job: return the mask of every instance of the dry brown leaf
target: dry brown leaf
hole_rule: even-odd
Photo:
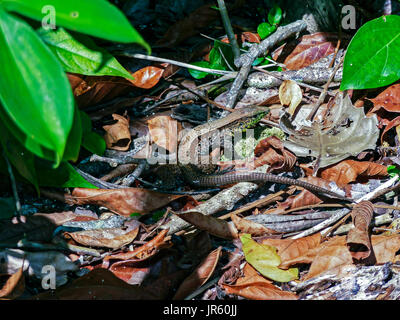
[[[286,80],[284,81],[283,81],[279,88],[279,98],[282,105],[289,106],[288,111],[287,111],[290,115],[294,114],[297,107],[301,102],[303,97],[302,91],[300,87],[295,81],[291,80]]]
[[[352,211],[351,210],[351,215],[354,226],[355,227],[348,232],[346,241],[348,247],[351,254],[354,259],[359,260],[365,259],[369,257],[371,253],[371,243],[368,230],[373,214],[374,209],[373,204],[369,201],[363,201],[355,205]]]
[[[172,300],[182,300],[188,296],[188,295],[207,282],[214,272],[218,262],[221,255],[222,247],[218,247],[218,248],[211,252],[199,265],[193,272],[191,275],[188,276],[180,286],[177,291]]]
[[[254,153],[257,157],[254,161],[254,166],[258,167],[268,164],[271,168],[270,172],[286,172],[291,170],[298,159],[292,153],[285,149],[281,140],[275,136],[270,136],[265,139],[261,140],[255,148]]]
[[[10,276],[9,277],[0,290],[0,300],[5,299],[15,299],[22,295],[25,289],[25,279],[23,273],[24,271],[22,266],[17,272]]]
[[[399,113],[400,111],[400,84],[395,84],[391,86],[390,86],[373,99],[369,99],[374,105],[373,109],[370,110],[368,114],[373,113],[380,109],[380,108],[384,108],[386,111]]]
[[[127,260],[132,259],[143,260],[147,259],[152,256],[156,253],[162,248],[169,245],[165,242],[165,238],[168,232],[168,229],[163,230],[156,236],[150,241],[143,245],[133,251],[118,253],[104,257],[104,261],[106,266],[109,260]]]
[[[335,237],[321,244],[319,249],[310,267],[309,271],[303,280],[306,280],[327,272],[335,274],[339,274],[342,267],[353,264],[353,259],[346,245],[346,236],[341,236],[339,237]],[[395,262],[396,253],[400,248],[400,235],[395,234],[391,236],[377,235],[372,235],[371,240],[374,256],[377,264],[383,264],[387,262]]]
[[[128,79],[134,86],[144,89],[149,89],[153,87],[158,83],[161,78],[163,74],[165,69],[163,68],[158,67],[154,66],[148,66],[146,67],[141,69],[137,71],[132,74],[134,80]]]
[[[235,214],[233,214],[232,216],[231,214],[231,219],[235,226],[237,230],[241,232],[242,233],[247,233],[252,235],[253,236],[260,236],[267,235],[276,234],[280,233],[272,229],[270,229],[266,227],[261,224],[242,218]]]
[[[104,139],[108,148],[113,150],[126,151],[128,150],[131,142],[131,137],[129,127],[129,120],[122,116],[117,114],[113,114],[112,117],[116,122],[110,125],[103,126],[103,128],[106,132],[104,136]]]
[[[339,186],[343,186],[351,182],[357,181],[360,178],[376,178],[383,177],[387,176],[387,167],[383,165],[372,162],[366,161],[345,160],[326,169],[322,169],[319,174],[322,178],[327,180],[336,182]]]
[[[187,212],[177,213],[177,216],[182,219],[198,228],[198,229],[203,230],[215,236],[226,239],[236,239],[238,236],[238,232],[233,224],[220,219],[215,218],[211,216],[204,215],[200,212],[194,211],[185,211]]]
[[[268,280],[260,275],[258,273],[250,264],[246,263],[243,271],[244,273],[244,277],[239,278],[234,285],[225,284],[221,284],[227,294],[233,294],[241,296],[251,300],[296,300],[297,296],[293,292],[284,291],[272,284],[272,281]]]
[[[336,33],[331,33],[319,32],[309,35],[305,35],[293,41],[287,43],[276,49],[272,54],[273,59],[281,63],[284,63],[289,70],[298,70],[308,66],[329,55],[335,52],[336,44],[337,46],[338,37]]]
[[[180,195],[171,195],[141,188],[127,188],[110,190],[108,189],[99,189],[75,188],[72,193],[72,195],[66,194],[65,198],[68,203],[81,205],[86,204],[93,204],[106,207],[113,212],[125,216],[129,216],[133,213],[139,213],[144,214],[163,207],[170,202],[182,196]]]
[[[148,126],[152,140],[156,144],[172,153],[176,153],[177,149],[178,139],[179,133],[182,129],[182,125],[174,119],[169,116],[157,116],[147,121]]]
[[[294,264],[307,263],[311,263],[316,253],[316,248],[318,248],[321,241],[321,237],[320,233],[316,233],[316,234],[302,238],[298,239],[265,239],[261,241],[262,244],[269,245],[275,247],[279,256],[280,256],[281,260],[280,268],[287,268]]]
[[[384,138],[385,136],[388,131],[394,127],[396,127],[396,131],[400,123],[400,116],[388,122],[385,128],[382,133],[381,137],[381,141],[383,144]]]
[[[73,232],[68,232],[64,235],[71,238],[75,241],[82,245],[92,247],[104,247],[113,249],[117,249],[132,242],[136,237],[138,233],[139,229],[138,227],[133,230],[125,230],[122,228],[114,228],[96,229]]]
[[[75,74],[67,74],[70,83],[79,108],[84,109],[89,106],[99,104],[103,102],[108,101],[125,94],[131,91],[134,87],[129,81],[120,77],[102,76],[86,76]]]

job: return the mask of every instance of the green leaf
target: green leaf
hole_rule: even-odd
[[[0,106],[0,125],[1,125],[8,129],[17,140],[21,144],[28,150],[39,157],[46,159],[50,161],[56,161],[56,156],[54,152],[48,149],[37,143],[18,128],[15,124],[7,114],[2,106]]]
[[[52,14],[56,14],[54,24],[57,26],[62,26],[74,31],[113,41],[128,43],[137,43],[146,48],[149,53],[151,49],[149,46],[132,26],[128,20],[118,8],[105,0],[92,0],[88,1],[76,0],[3,0],[1,3],[7,10],[17,12],[30,18],[41,21],[50,25],[52,21]]]
[[[24,147],[4,125],[0,125],[0,142],[4,150],[9,161],[17,170],[20,175],[34,185],[38,192],[38,184],[36,170],[35,171],[34,155],[30,152],[24,148]],[[4,157],[1,153],[0,157]]]
[[[394,15],[389,15],[372,20],[363,25],[352,39],[349,45],[345,56],[343,68],[343,78],[340,89],[342,90],[375,88],[385,86],[397,81],[400,77],[400,16]]]
[[[192,77],[193,77],[196,79],[200,79],[204,78],[208,75],[210,74],[210,73],[193,69],[188,69],[188,71]],[[205,68],[210,68],[210,65],[208,61],[200,61],[191,63],[193,65]]]
[[[126,78],[133,79],[130,73],[122,67],[115,57],[114,57],[104,49],[97,46],[92,39],[87,36],[80,34],[76,34],[73,36],[64,29],[60,28],[55,31],[41,28],[37,31],[40,36],[59,59],[65,71],[73,73],[88,75],[100,76],[104,75],[109,76],[118,76]]]
[[[82,138],[82,129],[81,118],[79,108],[75,107],[74,115],[73,126],[69,135],[66,146],[65,151],[63,155],[63,161],[67,161],[69,160],[73,161],[77,161],[79,156],[79,154]]]
[[[55,152],[56,156],[56,164],[58,164],[64,152],[66,142],[72,126],[74,103],[71,87],[65,74],[59,62],[31,28],[28,24],[18,18],[8,14],[0,7],[0,64],[1,68],[0,87],[0,99],[6,112],[13,122],[30,138],[37,143]]]
[[[36,168],[38,176],[39,185],[49,187],[65,187],[98,188],[87,181],[80,175],[76,171],[68,162],[62,162],[58,168],[54,169],[49,167],[48,163],[36,159]]]
[[[262,40],[263,39],[264,39],[270,35],[274,32],[276,31],[277,27],[274,25],[270,25],[269,23],[265,22],[263,23],[261,23],[257,28],[257,32]]]
[[[90,118],[87,114],[81,111],[81,121],[83,130],[82,145],[84,148],[91,152],[99,155],[103,155],[106,148],[106,144],[104,138],[96,133],[92,131],[92,126]]]
[[[283,270],[278,268],[281,262],[281,260],[274,247],[260,244],[252,239],[250,234],[245,234],[240,237],[242,244],[242,249],[244,253],[246,261],[250,264],[259,272],[264,276],[275,281],[282,282],[286,282],[294,280],[298,278],[298,268],[291,268],[287,270]]]
[[[400,169],[399,169],[394,165],[390,165],[387,167],[387,171],[390,177],[392,178],[396,176],[397,174],[400,178]]]
[[[269,11],[268,16],[268,21],[271,25],[275,26],[279,24],[281,20],[282,16],[282,9],[278,6],[275,4],[273,8]]]

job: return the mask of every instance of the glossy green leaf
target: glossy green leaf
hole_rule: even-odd
[[[49,25],[53,23],[57,26],[61,26],[66,28],[93,36],[113,41],[128,43],[137,43],[143,46],[150,52],[150,47],[133,27],[121,11],[115,6],[105,0],[91,0],[89,1],[81,0],[2,0],[2,5],[8,10],[13,11],[33,19],[41,21]]]
[[[36,159],[36,169],[38,177],[39,185],[49,187],[67,187],[98,188],[93,185],[87,181],[80,175],[76,171],[68,162],[62,162],[58,168],[54,169],[50,168],[48,163],[45,162],[38,159]]]
[[[56,161],[56,154],[52,151],[35,142],[34,140],[27,136],[24,132],[20,130],[7,114],[2,106],[0,106],[0,124],[6,128],[12,133],[13,137],[17,139],[19,143],[23,145],[26,149],[39,157],[53,162]]]
[[[7,13],[0,8],[0,64],[1,68],[0,87],[0,99],[6,112],[13,122],[31,139],[37,143],[55,152],[57,164],[59,162],[64,152],[66,141],[72,126],[74,102],[70,84],[59,62],[27,23]]]
[[[342,90],[351,89],[360,89],[375,88],[385,86],[397,81],[400,77],[400,16],[391,15],[381,17],[370,21],[363,25],[352,39],[349,45],[345,56],[343,68],[343,78],[340,89]]]
[[[78,160],[80,148],[83,134],[82,133],[82,128],[81,117],[79,109],[75,106],[73,125],[70,133],[68,138],[64,154],[63,155],[63,161],[76,161]]]
[[[206,77],[210,73],[193,69],[188,69],[188,71],[192,77],[193,77],[196,79],[201,79]],[[210,63],[207,61],[200,61],[191,63],[193,65],[205,68],[210,68]]]
[[[270,25],[269,23],[265,22],[263,23],[261,23],[257,28],[257,32],[262,40],[263,39],[264,39],[270,35],[274,32],[276,31],[277,27],[274,25]]]
[[[122,67],[115,57],[114,57],[104,49],[97,46],[91,38],[81,34],[72,35],[62,28],[55,30],[46,30],[42,28],[37,31],[40,36],[50,48],[60,61],[65,71],[73,73],[88,75],[100,76],[104,75],[109,76],[118,76],[126,78],[133,79],[130,73]]]
[[[242,244],[242,249],[244,253],[246,261],[250,264],[259,272],[264,276],[275,281],[282,282],[286,282],[294,280],[298,278],[298,268],[291,268],[287,270],[282,270],[277,267],[281,264],[281,260],[274,247],[260,244],[252,239],[250,234],[245,234],[240,237]]]
[[[99,155],[103,155],[105,151],[106,147],[106,144],[104,138],[96,133],[92,131],[92,126],[90,117],[84,112],[81,111],[81,121],[83,130],[82,145],[85,149],[91,152]]]
[[[23,146],[6,127],[0,124],[0,142],[10,163],[15,167],[20,175],[34,185],[38,191],[38,184],[36,170],[35,171],[34,155],[27,150]],[[4,157],[1,153],[0,157]]]
[[[282,18],[282,10],[279,6],[275,5],[274,6],[269,12],[268,15],[268,21],[271,25],[275,26],[279,24]]]

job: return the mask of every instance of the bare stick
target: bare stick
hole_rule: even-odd
[[[236,59],[235,64],[239,67],[241,67],[240,71],[232,85],[228,95],[227,104],[227,108],[234,108],[235,103],[237,99],[239,92],[243,85],[246,80],[251,68],[254,61],[257,57],[262,56],[271,48],[278,43],[299,32],[303,31],[307,27],[306,23],[302,20],[299,20],[292,23],[282,27],[279,27],[272,35],[265,39],[258,45],[253,45],[250,49],[246,54],[241,55],[239,59]]]
[[[236,74],[236,72],[220,70],[205,68],[197,66],[187,63],[177,61],[169,59],[161,58],[147,55],[134,53],[136,54],[127,52],[123,52],[119,54],[127,57],[146,60],[165,63],[168,63],[182,67],[191,69],[210,73],[215,74],[223,75],[230,74]]]
[[[229,40],[230,45],[232,49],[234,56],[235,59],[239,58],[240,54],[240,50],[234,33],[230,22],[226,6],[224,0],[217,0],[223,24]]]

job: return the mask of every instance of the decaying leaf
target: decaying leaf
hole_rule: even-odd
[[[23,268],[21,267],[18,271],[10,276],[4,284],[2,288],[0,288],[0,300],[5,299],[15,299],[17,298],[24,292],[25,288],[25,281],[23,273]]]
[[[235,226],[241,233],[245,233],[250,234],[253,236],[260,236],[270,234],[279,234],[275,230],[267,228],[261,224],[242,218],[235,214],[231,214],[231,219]]]
[[[320,171],[321,178],[331,181],[335,181],[338,185],[342,186],[355,181],[359,178],[371,178],[384,177],[388,175],[386,166],[372,162],[366,161],[345,160],[333,166],[324,169]]]
[[[339,274],[342,268],[348,265],[353,265],[353,258],[346,245],[346,236],[336,237],[328,240],[328,241],[322,243],[317,251],[310,267],[309,271],[303,280],[306,280],[327,272],[334,274]],[[396,234],[391,236],[377,235],[371,235],[372,250],[377,264],[382,264],[388,262],[394,262],[396,253],[400,248],[400,235]]]
[[[234,239],[238,237],[238,233],[234,225],[225,221],[211,216],[207,216],[195,210],[190,210],[177,214],[178,217],[195,226],[199,229],[206,231],[211,234],[218,237],[226,239]]]
[[[266,279],[260,275],[258,273],[250,264],[246,263],[246,264],[243,270],[244,276],[238,279],[234,285],[224,284],[220,284],[228,294],[233,294],[237,295],[253,300],[296,300],[297,296],[293,293],[288,291],[284,291],[272,284],[272,281]]]
[[[214,272],[222,252],[222,247],[218,247],[218,248],[211,252],[189,276],[185,280],[180,286],[177,291],[173,298],[175,300],[182,300],[195,290],[200,287],[207,282]]]
[[[346,242],[348,247],[351,254],[354,259],[359,260],[365,259],[370,256],[371,252],[371,243],[368,230],[373,214],[373,210],[374,208],[372,203],[368,201],[362,201],[356,205],[353,209],[351,213],[352,220],[355,227],[348,232]]]
[[[181,124],[176,121],[169,116],[157,116],[147,121],[152,141],[161,147],[167,150],[172,153],[175,153],[177,150],[177,146],[179,133],[182,129]]]
[[[284,81],[283,81],[279,88],[279,98],[282,105],[286,105],[289,106],[288,110],[288,114],[293,115],[298,105],[301,103],[302,99],[302,92],[300,87],[295,81],[291,80],[286,80]]]
[[[247,262],[251,264],[254,268],[264,276],[275,281],[282,282],[287,282],[298,278],[298,268],[291,268],[287,270],[283,270],[277,267],[281,264],[281,260],[274,247],[268,245],[264,245],[257,242],[253,240],[249,234],[245,234],[240,237],[242,244],[242,248]]]
[[[129,127],[129,120],[122,116],[117,114],[113,114],[112,117],[116,122],[110,125],[103,126],[103,128],[106,132],[104,136],[104,139],[108,148],[113,150],[126,151],[128,150],[131,142],[131,137]]]
[[[369,100],[374,104],[374,108],[369,111],[369,113],[373,113],[382,108],[383,108],[387,111],[392,112],[400,112],[400,84],[395,84],[387,88],[376,97]]]
[[[343,95],[343,92],[339,92],[336,96],[333,104],[326,115],[321,115],[321,107],[316,117],[320,116],[322,121],[319,126],[306,120],[307,117],[311,111],[311,106],[307,109],[304,105],[300,110],[293,123],[286,112],[281,118],[280,123],[281,129],[290,135],[288,140],[283,145],[298,156],[307,156],[320,157],[319,167],[322,168],[336,163],[350,156],[356,156],[362,151],[368,149],[375,149],[377,139],[379,138],[378,121],[376,115],[370,117],[366,117],[362,108],[355,108],[347,94]]]
[[[311,263],[315,255],[315,251],[319,246],[321,241],[321,237],[320,233],[316,233],[316,234],[302,238],[298,239],[266,239],[262,240],[262,244],[272,246],[276,248],[280,257],[282,261],[279,267],[283,268],[287,268],[292,265],[303,263]]]
[[[136,237],[138,233],[139,228],[132,230],[120,228],[108,228],[104,229],[99,229],[71,232],[64,234],[82,245],[92,247],[104,247],[113,249],[117,249],[132,242]]]
[[[338,39],[338,35],[335,33],[318,32],[313,34],[303,36],[295,40],[282,45],[273,52],[272,57],[277,61],[285,64],[286,67],[290,70],[298,70],[308,66],[316,62],[322,58],[334,53]]]
[[[160,208],[172,201],[180,197],[179,195],[171,195],[141,188],[127,188],[110,190],[108,189],[97,189],[75,188],[72,193],[72,195],[65,195],[66,201],[70,203],[82,205],[85,204],[93,204],[107,207],[110,210],[120,215],[129,216],[133,213],[139,213],[144,214]]]

